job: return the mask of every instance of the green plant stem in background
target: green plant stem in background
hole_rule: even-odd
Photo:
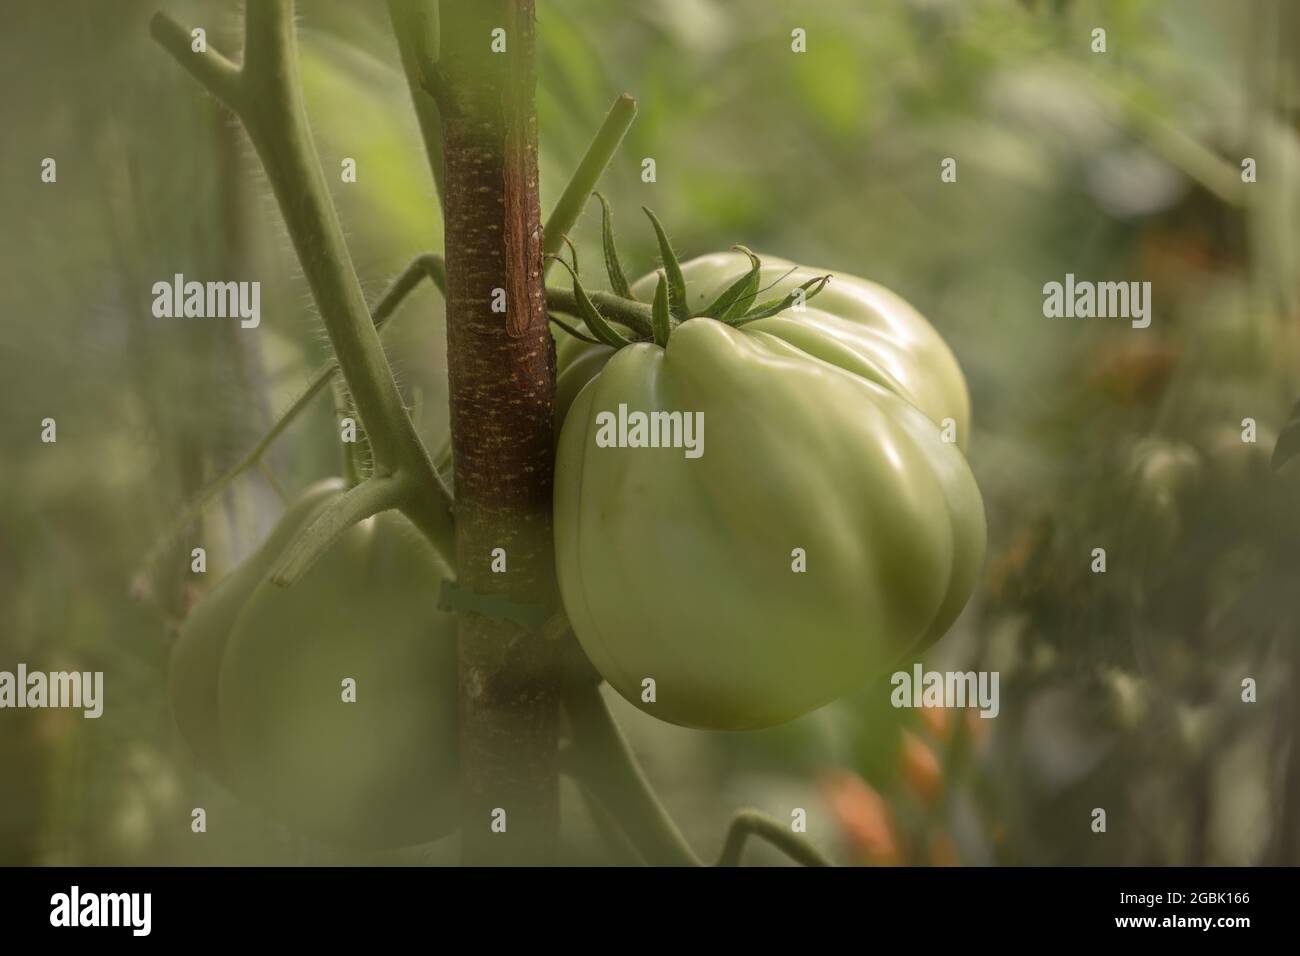
[[[441,204],[444,193],[444,164],[441,134],[441,119],[437,102],[432,90],[437,84],[437,62],[440,51],[440,24],[437,0],[388,0],[388,9],[417,119],[438,198]]]
[[[623,832],[617,821],[586,787],[578,783],[576,789],[599,837],[609,855],[610,862],[617,866],[635,866],[644,864],[642,858]],[[563,752],[561,758],[563,767]]]
[[[575,738],[569,768],[581,784],[618,820],[623,831],[649,865],[698,866],[701,862],[662,805],[636,761],[621,731],[610,714],[596,684],[590,683],[569,689],[564,701]]]
[[[271,581],[284,587],[295,583],[336,538],[353,525],[380,512],[399,507],[404,503],[404,497],[415,492],[404,479],[396,476],[375,476],[366,479],[335,500],[290,544],[281,562],[272,572]]]
[[[279,480],[275,475],[268,462],[264,460],[258,462],[258,468],[264,479],[280,501],[282,505],[287,504],[290,499]]]
[[[1241,206],[1246,198],[1239,169],[1227,162],[1152,106],[1126,91],[1114,79],[1107,79],[1104,72],[1084,69],[1069,60],[1055,59],[1057,66],[1073,77],[1079,89],[1091,92],[1121,126],[1129,127],[1149,144],[1155,152],[1229,206]]]
[[[170,542],[201,516],[203,509],[237,478],[251,467],[259,465],[269,448],[322,390],[333,381],[338,371],[338,364],[332,361],[314,374],[307,387],[274,422],[270,428],[246,454],[200,490],[159,538],[137,574],[137,580],[147,581]],[[445,297],[445,268],[441,255],[425,253],[413,260],[393,282],[371,311],[375,326],[381,333],[398,307],[426,276]],[[345,472],[354,467],[350,450],[345,449]],[[345,473],[350,485],[359,484],[362,475]],[[276,489],[281,498],[285,498],[283,492]]]
[[[366,471],[364,457],[364,451],[366,444],[363,430],[354,442],[341,442],[341,470],[346,483],[349,488],[357,486],[364,479]],[[349,416],[352,410],[345,385],[338,379],[333,379],[335,415],[336,426],[341,429],[343,419]]]
[[[190,49],[190,31],[165,14],[156,14],[151,25],[155,38],[188,70],[240,117],[261,159],[344,376],[364,424],[372,448],[376,475],[402,474],[404,481],[420,486],[422,494],[402,496],[412,504],[404,510],[448,561],[452,560],[453,523],[450,496],[433,467],[404,406],[362,293],[320,166],[306,116],[298,70],[292,0],[263,0],[246,6],[244,64],[238,68],[212,48],[197,54]]]
[[[564,767],[615,819],[648,865],[695,866],[703,865],[658,798],[608,709],[596,683],[585,683],[568,688],[563,701],[573,729],[574,743],[565,753]],[[770,817],[750,808],[738,812],[730,825],[723,850],[716,866],[738,866],[746,839],[751,835],[764,839],[804,866],[833,866],[832,862],[807,840]]]
[[[573,227],[591,195],[597,182],[617,150],[636,115],[636,103],[632,96],[624,94],[616,99],[600,128],[544,225],[543,248],[544,255],[557,255],[564,239]],[[544,277],[551,265],[547,259],[544,263]]]
[[[746,839],[751,835],[759,837],[774,845],[795,861],[805,866],[816,867],[826,867],[834,865],[824,855],[805,839],[791,831],[788,826],[756,810],[747,809],[738,812],[729,829],[723,850],[715,866],[722,867],[738,866],[740,861]]]

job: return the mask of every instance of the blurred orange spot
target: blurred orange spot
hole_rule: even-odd
[[[1086,372],[1090,385],[1120,403],[1128,405],[1154,401],[1163,393],[1181,357],[1181,350],[1177,347],[1157,340],[1137,343],[1130,340],[1108,342],[1096,347],[1086,361]]]
[[[823,774],[819,781],[825,798],[842,829],[854,845],[870,863],[885,866],[899,865],[900,860],[899,845],[891,811],[881,795],[857,775],[844,769]]]
[[[1017,529],[1002,552],[990,558],[986,565],[985,575],[987,586],[996,600],[1011,603],[1022,601],[1034,588],[1040,564],[1046,563],[1054,534],[1054,526],[1049,516],[1039,516],[1031,522]]]
[[[33,719],[35,726],[35,738],[42,743],[57,743],[70,736],[74,728],[73,721],[74,710],[61,708],[37,711]]]
[[[952,724],[950,715],[945,707],[921,707],[919,711],[920,719],[930,733],[939,739],[946,740],[950,737]]]
[[[1156,287],[1175,285],[1199,277],[1226,264],[1221,261],[1208,237],[1185,227],[1180,228],[1166,227],[1149,230],[1143,237],[1139,251],[1139,258],[1144,276],[1150,275]]]
[[[938,830],[931,837],[929,847],[931,865],[941,867],[953,867],[961,865],[960,857],[955,843],[946,831]]]
[[[927,744],[911,732],[904,730],[901,735],[900,762],[901,776],[909,788],[927,804],[934,803],[942,789],[942,769],[937,757]]]

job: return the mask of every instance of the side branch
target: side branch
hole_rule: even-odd
[[[635,99],[626,93],[616,99],[579,165],[545,223],[543,231],[543,255],[554,255],[559,252],[562,241],[572,229],[595,187],[596,183],[613,157],[635,117],[637,109]],[[549,270],[549,260],[543,270]]]
[[[746,840],[751,834],[761,838],[775,846],[800,865],[811,867],[829,867],[834,865],[809,842],[791,831],[779,822],[756,810],[747,809],[738,812],[731,823],[722,852],[715,866],[722,867],[733,867],[739,864]]]
[[[649,337],[652,333],[653,310],[650,304],[625,299],[611,292],[597,290],[588,292],[588,296],[604,318],[624,325],[643,336]],[[575,292],[557,287],[546,287],[547,307],[553,311],[581,318],[582,312]]]
[[[272,574],[271,581],[280,586],[290,586],[302,576],[342,533],[355,524],[379,513],[399,506],[410,492],[402,477],[370,477],[337,498],[318,515],[292,543],[282,561]]]
[[[374,455],[377,476],[401,473],[422,490],[410,499],[428,497],[436,507],[420,502],[418,523],[441,553],[451,557],[454,531],[450,494],[434,469],[405,408],[362,291],[324,177],[308,123],[299,76],[291,0],[257,0],[246,5],[244,67],[236,69],[217,54],[191,54],[187,40],[189,31],[163,15],[154,19],[154,34],[170,53],[237,113],[257,150],[334,349],[338,364],[363,422]]]
[[[596,683],[570,689],[564,701],[575,736],[573,748],[566,756],[569,770],[619,822],[621,828],[649,865],[700,866],[700,861],[658,799],[604,703]]]
[[[206,485],[185,505],[154,544],[136,575],[137,579],[144,580],[153,573],[152,569],[169,544],[202,514],[204,508],[244,472],[261,462],[268,449],[334,378],[338,371],[338,362],[331,360],[313,374],[307,386],[278,417],[251,449],[221,474]],[[431,253],[425,253],[413,260],[384,293],[372,310],[374,325],[382,332],[401,302],[417,287],[420,280],[426,276],[445,294],[445,269],[441,256]],[[407,514],[419,527],[437,528],[437,511],[422,506],[419,518],[413,513]],[[407,506],[411,513],[416,509],[412,506]]]
[[[178,22],[167,13],[157,12],[150,21],[151,33],[157,42],[185,69],[222,102],[230,108],[237,111],[241,88],[241,70],[233,62],[210,46],[203,53],[192,51],[192,31]]]
[[[437,0],[388,0],[388,10],[398,46],[400,59],[407,81],[438,198],[441,204],[444,194],[444,165],[440,107],[439,100],[444,98],[444,82],[437,64],[440,53],[439,13]]]

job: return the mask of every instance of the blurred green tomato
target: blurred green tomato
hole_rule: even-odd
[[[456,661],[454,619],[436,608],[441,569],[431,548],[398,513],[384,513],[348,529],[296,585],[280,589],[267,579],[291,539],[343,490],[341,481],[316,484],[295,502],[259,551],[223,581],[191,612],[172,655],[172,700],[177,722],[199,760],[240,794],[292,826],[327,840],[362,846],[400,846],[436,839],[457,826]],[[345,680],[355,689],[355,701],[345,700]]]

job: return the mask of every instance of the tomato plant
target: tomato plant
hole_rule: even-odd
[[[823,704],[944,633],[965,603],[984,555],[983,505],[963,453],[971,420],[965,384],[953,356],[929,324],[896,295],[863,280],[828,276],[748,253],[707,256],[681,267],[652,213],[665,270],[630,287],[620,271],[605,207],[605,257],[613,292],[587,294],[574,265],[571,295],[543,280],[636,113],[632,97],[619,97],[544,225],[538,211],[532,4],[389,2],[389,14],[441,204],[447,256],[420,255],[375,305],[367,304],[316,154],[300,86],[291,0],[247,5],[243,64],[191,46],[191,31],[163,14],[152,21],[156,38],[240,119],[261,160],[335,357],[253,452],[200,495],[199,506],[248,465],[337,371],[367,448],[351,460],[355,486],[316,485],[294,504],[264,547],[196,607],[175,650],[172,691],[178,724],[200,758],[237,791],[300,829],[334,840],[392,846],[440,836],[459,823],[466,862],[552,861],[558,840],[560,763],[614,815],[645,861],[700,863],[650,790],[592,680],[570,680],[577,639],[603,678],[637,704],[647,677],[659,686],[651,714],[689,726],[736,730],[779,723]],[[446,300],[454,496],[422,443],[378,336],[381,326],[424,275],[438,284]],[[620,405],[707,422],[707,448],[685,458],[679,448],[593,447],[594,422]],[[759,834],[802,863],[827,862],[802,836],[752,810],[735,817],[718,863],[735,865],[748,835]],[[439,611],[439,586],[454,567],[456,621]],[[558,383],[547,318],[576,337],[560,343]]]

